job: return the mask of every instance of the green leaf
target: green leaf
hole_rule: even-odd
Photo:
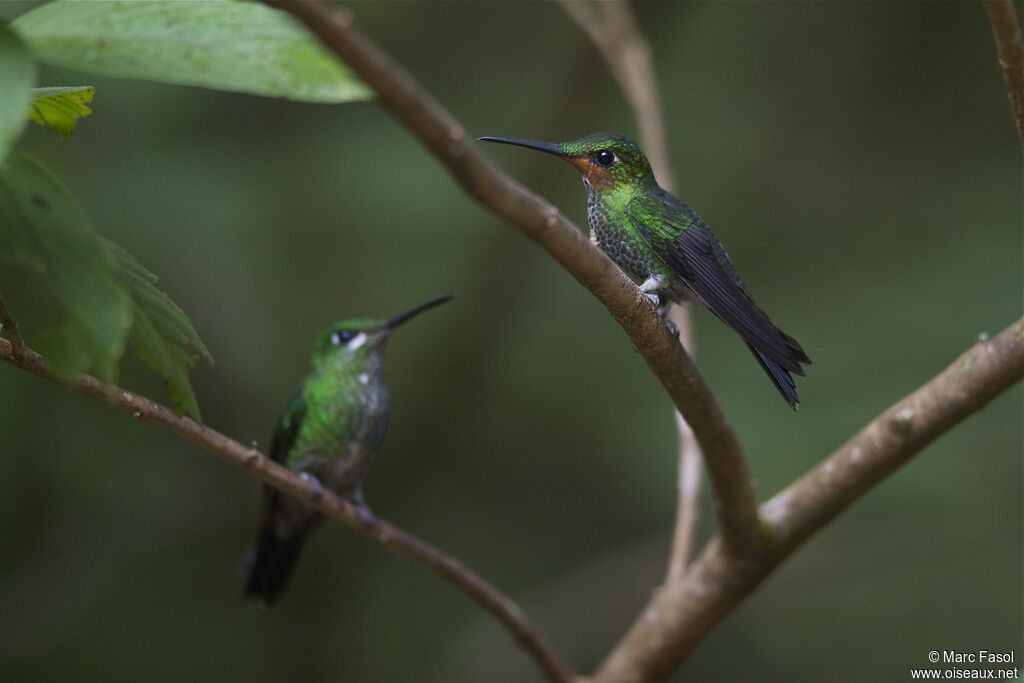
[[[136,78],[314,102],[338,102],[369,99],[373,94],[288,15],[258,3],[217,0],[186,2],[165,0],[95,1],[58,0],[41,6],[18,18],[12,25],[40,61],[106,76]]]
[[[213,361],[186,314],[156,286],[157,278],[122,248],[95,233],[85,215],[57,179],[25,155],[15,152],[0,167],[0,265],[16,263],[41,273],[60,314],[58,322],[44,330],[22,329],[33,347],[40,351],[59,375],[68,379],[88,369],[108,383],[116,382],[117,365],[128,342],[142,360],[163,378],[177,413],[186,412],[199,422],[199,410],[187,376],[196,359],[194,351]],[[12,274],[4,267],[0,274],[8,279]]]
[[[25,124],[25,112],[31,99],[30,91],[34,83],[34,66],[27,50],[16,34],[0,21],[0,163],[5,158],[19,136]]]
[[[156,285],[158,278],[139,263],[121,247],[108,240],[104,240],[116,260],[117,279],[126,287],[132,299],[133,322],[129,338],[130,347],[146,364],[164,379],[168,392],[178,414],[184,412],[201,422],[198,406],[188,378],[188,371],[197,360],[192,350],[196,350],[212,363],[212,357],[199,337],[187,315],[163,292]]]
[[[56,372],[67,379],[88,368],[106,382],[116,381],[117,362],[123,353],[131,321],[131,300],[114,277],[115,257],[96,234],[87,218],[61,183],[45,169],[23,154],[14,152],[0,166],[0,260],[23,264],[42,273],[60,312],[59,331],[48,340],[26,329],[28,337],[48,359]]]
[[[30,119],[49,129],[59,137],[64,138],[70,135],[76,126],[77,119],[91,114],[91,110],[86,104],[92,101],[95,90],[94,86],[73,86],[71,87],[50,87],[36,88],[32,90],[33,99],[28,114]]]

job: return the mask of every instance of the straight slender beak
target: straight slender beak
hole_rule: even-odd
[[[561,157],[566,157],[559,144],[546,142],[514,138],[485,136],[477,139],[483,141],[519,146],[546,152]]]
[[[385,322],[384,329],[390,331],[401,325],[419,314],[429,309],[444,303],[453,299],[455,295],[445,295],[422,304],[389,319]]]

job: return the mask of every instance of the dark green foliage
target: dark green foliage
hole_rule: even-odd
[[[65,188],[47,170],[21,153],[12,154],[0,169],[0,262],[21,264],[41,274],[60,315],[46,330],[25,329],[30,341],[43,354],[59,374],[68,378],[87,369],[108,383],[117,380],[117,364],[128,340],[136,354],[165,380],[169,395],[177,410],[199,419],[198,408],[186,374],[195,361],[192,348],[211,358],[184,312],[156,287],[157,278],[120,247],[99,236]],[[0,272],[0,286],[21,272],[5,270]]]
[[[140,78],[316,102],[338,102],[370,98],[370,92],[287,15],[258,4],[219,0],[199,3],[161,2],[54,2],[39,6],[0,31],[0,161],[23,130],[26,116],[64,138],[72,132],[79,117],[90,115],[93,86],[32,89],[34,77],[29,51],[39,60],[103,75]],[[137,355],[163,378],[175,409],[199,420],[199,410],[186,374],[199,353],[211,358],[185,313],[156,287],[157,278],[114,243],[99,238],[66,189],[52,175],[23,155],[16,155],[0,171],[0,259],[36,270],[60,313],[46,329],[26,329],[29,338],[64,378],[87,370],[112,383],[127,340]]]
[[[117,373],[117,361],[121,356],[132,318],[131,301],[123,286],[115,280],[115,256],[99,239],[88,219],[61,183],[43,167],[21,153],[13,153],[0,168],[0,259],[28,266],[42,274],[60,313],[60,318],[55,324],[57,334],[47,334],[36,344],[58,373],[67,377],[88,369],[105,381],[115,381]],[[25,332],[33,340],[33,329]]]
[[[186,412],[199,422],[200,412],[188,378],[188,371],[198,358],[193,351],[199,352],[212,364],[213,358],[199,337],[187,315],[156,285],[158,278],[139,263],[119,245],[104,239],[109,251],[115,256],[115,276],[131,295],[132,324],[129,340],[132,350],[152,369],[164,379],[168,393],[178,413]]]

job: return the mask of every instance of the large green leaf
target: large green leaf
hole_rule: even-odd
[[[70,87],[50,87],[36,88],[32,90],[32,100],[28,115],[30,119],[44,126],[61,138],[69,136],[75,128],[78,118],[90,115],[92,110],[86,105],[92,101],[95,90],[93,86],[74,86]]]
[[[25,124],[25,112],[31,100],[31,90],[34,80],[34,68],[28,51],[19,39],[4,23],[0,20],[0,163],[5,158],[20,134]]]
[[[260,4],[230,0],[172,1],[166,0],[94,1],[60,0],[41,6],[17,19],[12,25],[38,59],[45,62],[106,76],[138,78],[314,102],[339,102],[370,98],[372,93],[288,15]]]
[[[89,368],[102,379],[112,382],[116,380],[117,363],[123,352],[131,320],[131,300],[114,276],[115,256],[98,237],[87,218],[61,183],[45,169],[21,153],[14,152],[0,166],[0,260],[26,265],[42,273],[62,315],[55,333],[47,336],[24,330],[58,373],[67,378]]]
[[[62,315],[46,329],[22,329],[33,346],[43,353],[58,374],[68,379],[87,369],[108,382],[116,381],[117,365],[128,341],[136,354],[163,378],[176,410],[200,419],[198,407],[187,376],[196,359],[194,351],[213,361],[186,314],[156,286],[157,278],[122,248],[97,234],[65,188],[45,169],[21,153],[14,152],[0,167],[0,281],[14,276],[5,264],[16,263],[38,271]]]
[[[117,277],[126,287],[133,301],[133,322],[129,338],[132,349],[146,364],[164,379],[169,395],[178,413],[186,412],[200,422],[200,413],[188,377],[188,370],[195,362],[194,348],[212,363],[212,357],[199,337],[187,315],[163,292],[156,285],[158,278],[139,263],[122,248],[109,240],[105,240],[109,249],[116,259]]]

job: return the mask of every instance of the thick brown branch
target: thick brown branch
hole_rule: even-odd
[[[572,683],[573,675],[558,653],[515,603],[491,584],[448,554],[331,492],[312,485],[293,472],[264,456],[259,452],[189,418],[176,415],[169,408],[119,387],[107,385],[88,375],[81,375],[77,381],[66,385],[79,392],[127,412],[137,419],[155,424],[201,447],[230,464],[251,474],[265,483],[309,504],[330,517],[358,531],[369,538],[409,557],[430,568],[451,584],[468,595],[503,624],[530,655],[553,683]],[[20,357],[16,357],[8,340],[0,339],[0,360],[43,378],[62,384],[41,356],[26,348]]]
[[[999,62],[1003,72],[1020,142],[1024,148],[1024,47],[1015,10],[1011,0],[985,0],[984,5],[993,30]]]
[[[788,550],[801,542],[934,440],[971,414],[977,411],[1024,376],[1024,319],[1020,319],[992,340],[983,339],[927,384],[881,414],[824,461],[762,506],[764,516],[773,533],[773,545]]]
[[[636,286],[555,207],[499,171],[467,140],[461,125],[363,33],[354,26],[350,11],[331,9],[314,0],[264,0],[269,4],[290,13],[305,25],[376,92],[380,102],[428,148],[470,194],[494,212],[511,221],[542,247],[605,306],[627,334],[691,427],[707,458],[710,480],[716,492],[718,521],[725,538],[739,549],[757,546],[757,499],[738,441],[714,396],[675,337],[666,330]]]
[[[937,438],[1024,377],[1024,319],[1018,320],[992,340],[981,340],[935,378],[886,410],[813,470],[761,506],[770,542],[759,555],[737,558],[715,538],[692,565],[683,581],[669,584],[655,594],[623,640],[615,648],[593,680],[598,683],[648,683],[665,680],[682,663],[708,632],[766,577],[787,555],[852,503]]]

